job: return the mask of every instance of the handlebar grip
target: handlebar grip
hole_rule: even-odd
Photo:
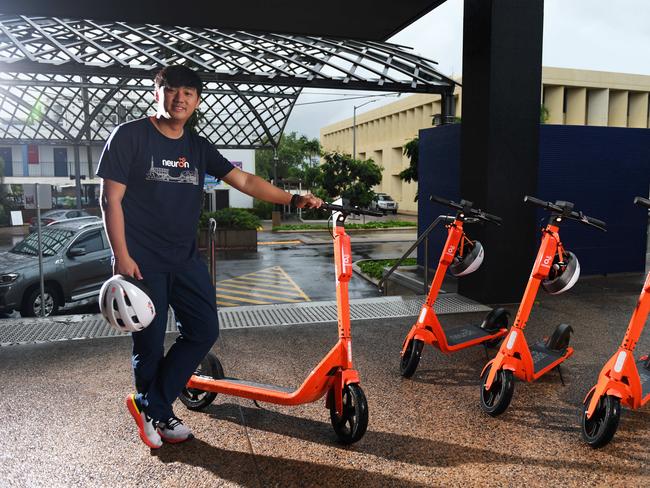
[[[540,206],[544,208],[548,208],[549,206],[549,202],[547,202],[532,196],[526,195],[524,198],[524,202],[527,203],[531,203]]]
[[[438,203],[447,206],[452,206],[453,202],[442,197],[441,197],[434,195],[430,195],[430,201]]]
[[[486,219],[491,221],[496,224],[501,225],[502,222],[502,218],[498,216],[491,214],[487,213],[483,213],[483,215]]]
[[[347,214],[356,214],[360,215],[363,214],[373,216],[382,216],[384,215],[380,212],[362,209],[355,207],[349,207],[327,203],[324,201],[320,208],[324,210],[337,211]]]
[[[590,223],[599,227],[606,228],[607,224],[603,221],[592,217],[585,216],[585,219]]]
[[[650,209],[650,200],[643,197],[638,196],[634,198],[634,203],[639,205],[641,206],[645,206],[645,207]]]

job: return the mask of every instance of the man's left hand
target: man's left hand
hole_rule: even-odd
[[[296,205],[299,208],[319,208],[323,203],[322,199],[319,198],[310,193],[300,196],[297,200]]]

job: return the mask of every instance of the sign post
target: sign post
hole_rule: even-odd
[[[45,299],[42,248],[41,211],[41,207],[48,209],[52,208],[51,185],[40,185],[37,183],[32,185],[24,185],[25,204],[25,208],[31,209],[36,208],[37,228],[38,254],[40,286],[40,316],[45,318]]]

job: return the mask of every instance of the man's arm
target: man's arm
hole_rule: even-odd
[[[126,185],[109,179],[103,178],[101,185],[101,203],[104,220],[108,238],[113,252],[114,259],[113,270],[114,274],[120,274],[142,279],[142,275],[136,262],[130,257],[126,243],[124,217],[123,211],[121,203],[126,190]]]
[[[277,204],[288,205],[291,201],[292,195],[253,174],[234,168],[223,177],[224,181],[233,187],[255,198]],[[318,208],[323,203],[321,199],[309,194],[299,196],[296,206],[300,208]]]

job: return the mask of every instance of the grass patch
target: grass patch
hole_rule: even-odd
[[[418,227],[416,222],[390,220],[388,221],[375,221],[364,224],[354,223],[347,223],[345,227],[348,229],[376,229],[402,227]],[[287,224],[273,227],[273,231],[292,230],[325,230],[328,228],[327,224],[306,224]]]
[[[362,272],[376,279],[382,279],[384,268],[393,266],[397,261],[397,259],[385,259],[381,260],[368,260],[357,263]],[[416,258],[408,258],[403,261],[401,265],[406,266],[412,266],[417,264]]]

